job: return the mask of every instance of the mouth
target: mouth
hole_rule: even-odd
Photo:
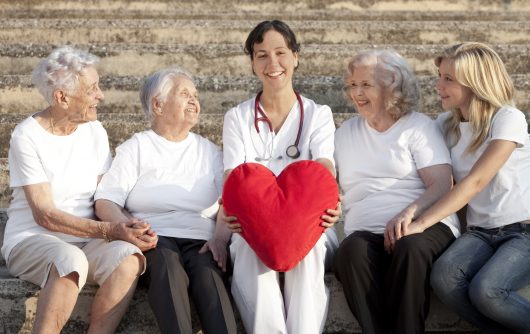
[[[284,71],[278,71],[274,72],[270,72],[265,74],[270,78],[273,78],[274,79],[279,77],[283,75],[284,73]]]
[[[186,107],[185,112],[188,113],[198,114],[198,110],[195,108],[187,108]]]
[[[356,103],[358,107],[363,107],[369,104],[369,101],[361,100],[356,100]]]

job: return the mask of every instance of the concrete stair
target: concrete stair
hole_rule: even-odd
[[[0,209],[8,206],[10,196],[7,156],[10,134],[15,125],[29,115],[45,107],[45,101],[30,84],[30,74],[38,61],[59,45],[71,44],[94,53],[101,58],[99,69],[105,100],[100,106],[99,118],[107,129],[113,149],[134,133],[149,127],[142,114],[138,96],[138,84],[142,77],[160,68],[176,64],[185,68],[196,76],[202,108],[201,122],[194,130],[221,145],[222,115],[231,107],[253,95],[259,88],[259,83],[252,74],[249,61],[242,51],[245,38],[253,26],[264,19],[278,18],[286,21],[295,31],[302,45],[300,65],[296,75],[295,87],[305,95],[332,108],[337,126],[356,113],[354,108],[345,102],[341,90],[343,72],[348,59],[360,50],[375,47],[391,47],[409,60],[418,75],[422,92],[421,111],[433,117],[441,111],[434,87],[436,72],[432,57],[449,44],[470,40],[488,43],[496,49],[504,60],[517,88],[516,103],[530,117],[530,0],[399,0],[393,1],[371,0],[346,1],[332,0],[297,0],[293,1],[267,0],[256,2],[237,0],[174,1],[164,0],[94,0],[88,1],[30,0],[18,1],[0,0]],[[5,268],[0,280],[0,333],[30,332],[38,293],[37,287],[6,276]],[[359,330],[345,303],[340,284],[329,274],[326,278],[332,292],[332,300],[326,333],[345,333]],[[120,326],[119,333],[143,333],[157,330],[145,298],[145,290],[139,289],[129,312]],[[466,332],[474,330],[434,299],[428,327],[431,332]],[[86,328],[90,301],[96,289],[88,286],[83,292],[73,318],[65,332],[76,333]],[[2,235],[6,214],[2,210],[0,228]]]

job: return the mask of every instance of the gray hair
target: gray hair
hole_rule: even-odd
[[[141,85],[139,94],[143,110],[145,114],[151,122],[154,118],[152,99],[156,99],[161,102],[165,102],[169,93],[174,86],[174,79],[179,76],[183,76],[187,78],[195,84],[191,75],[186,71],[178,67],[172,67],[163,69],[153,73],[144,79]]]
[[[64,90],[70,94],[75,90],[78,83],[79,74],[87,67],[93,66],[99,62],[99,58],[87,52],[68,46],[63,46],[53,50],[48,57],[40,61],[32,73],[32,82],[50,105],[53,105],[53,93],[57,90]]]
[[[387,111],[392,115],[398,117],[417,109],[420,97],[420,93],[416,77],[405,59],[396,52],[389,49],[376,49],[362,51],[353,57],[349,62],[345,79],[349,76],[353,75],[356,67],[363,65],[374,66],[377,74],[375,78],[384,88],[385,93],[384,102]],[[348,96],[349,100],[352,97]]]

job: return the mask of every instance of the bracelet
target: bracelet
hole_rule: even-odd
[[[105,230],[102,222],[98,222],[98,229],[101,233],[103,239],[107,242],[111,242],[112,240],[107,234],[107,232]]]

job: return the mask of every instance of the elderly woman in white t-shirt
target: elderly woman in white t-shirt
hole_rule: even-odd
[[[354,104],[360,115],[344,122],[335,135],[335,157],[343,199],[345,215],[345,238],[337,252],[335,260],[335,274],[342,283],[348,304],[365,333],[424,333],[424,322],[429,308],[429,274],[433,262],[449,245],[459,233],[458,219],[454,216],[444,218],[421,233],[404,236],[403,229],[451,188],[452,182],[450,158],[441,133],[432,119],[416,111],[419,93],[416,79],[405,60],[395,52],[388,50],[373,50],[358,53],[349,63],[345,79],[345,94]]]
[[[222,155],[220,149],[210,141],[189,131],[198,123],[200,108],[197,90],[189,73],[177,68],[168,68],[154,73],[145,79],[140,92],[142,106],[151,123],[151,129],[138,133],[118,147],[115,159],[108,173],[103,177],[96,194],[96,213],[102,219],[117,222],[126,221],[132,216],[149,222],[159,238],[156,248],[146,252],[147,268],[148,299],[162,333],[192,333],[192,328],[188,292],[190,293],[205,333],[233,333],[237,331],[230,300],[225,285],[227,248],[230,232],[224,224],[219,224],[216,230],[215,216],[218,208],[217,201],[221,192],[223,173]]]
[[[144,270],[145,260],[141,252],[155,246],[156,238],[149,230],[149,224],[130,218],[118,224],[106,221],[96,221],[93,208],[93,197],[97,184],[110,165],[111,159],[106,131],[97,120],[97,106],[103,98],[96,69],[97,57],[83,51],[66,46],[55,50],[37,66],[33,73],[33,81],[50,106],[32,115],[17,125],[11,137],[9,153],[10,182],[13,192],[2,250],[10,274],[43,287],[37,305],[34,327],[34,333],[59,333],[71,314],[79,293],[86,281],[97,283],[100,287],[92,303],[89,333],[114,333],[132,297],[138,277]]]

